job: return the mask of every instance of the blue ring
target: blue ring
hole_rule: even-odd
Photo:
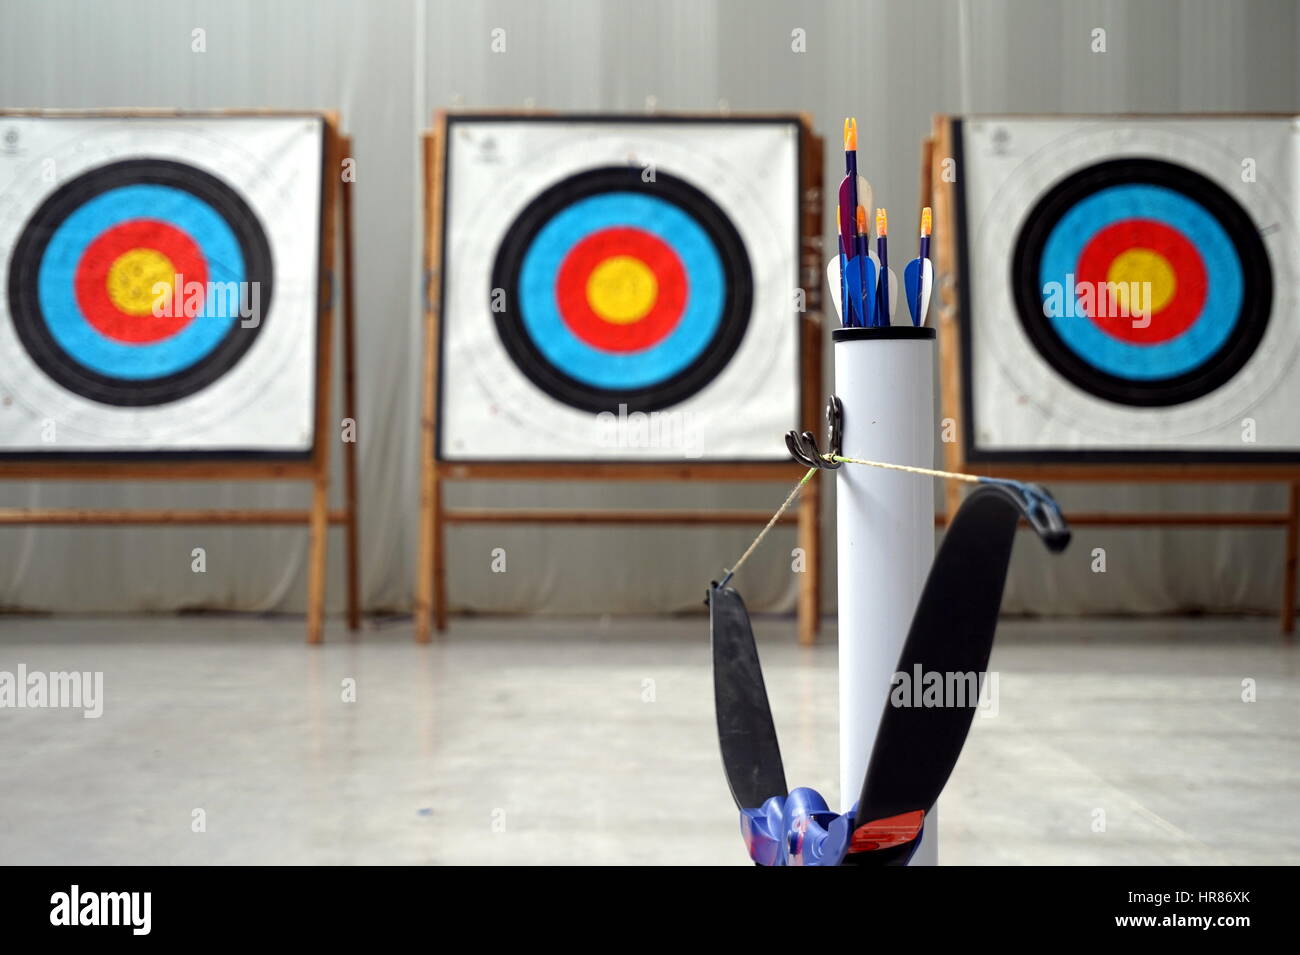
[[[191,367],[219,345],[239,317],[239,300],[220,296],[222,308],[215,309],[216,299],[205,296],[204,309],[177,333],[158,342],[133,344],[116,341],[106,336],[88,322],[75,299],[75,271],[88,245],[110,228],[133,219],[148,218],[162,221],[186,233],[196,244],[206,260],[209,283],[235,282],[240,290],[245,286],[245,265],[238,241],[224,218],[205,202],[188,192],[162,185],[137,184],[108,190],[73,211],[53,233],[41,261],[37,282],[39,303],[53,339],[71,357],[96,373],[120,379],[141,380],[163,377]]]
[[[577,201],[556,215],[538,233],[524,255],[519,280],[520,313],[528,335],[546,360],[569,376],[589,386],[608,389],[641,389],[668,379],[690,366],[713,340],[721,323],[726,293],[722,261],[712,241],[702,227],[679,207],[657,198],[629,192],[610,192]],[[555,286],[562,262],[576,244],[597,231],[617,227],[640,228],[668,244],[680,259],[686,276],[687,292],[681,320],[668,336],[651,347],[634,352],[618,353],[599,350],[580,339],[568,328],[558,310]]]
[[[1126,184],[1101,189],[1071,207],[1052,228],[1043,249],[1039,278],[1045,313],[1062,342],[1089,365],[1116,377],[1145,381],[1173,378],[1199,367],[1222,348],[1238,322],[1244,298],[1243,268],[1233,242],[1214,216],[1183,194],[1157,185]],[[1086,245],[1099,231],[1123,219],[1148,218],[1178,230],[1196,246],[1207,274],[1207,295],[1199,315],[1182,334],[1168,341],[1147,345],[1118,340],[1104,332],[1076,306],[1074,316],[1055,314],[1047,307],[1047,289],[1054,283],[1074,289],[1066,276],[1077,276],[1078,263]]]

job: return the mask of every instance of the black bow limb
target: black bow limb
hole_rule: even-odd
[[[750,620],[742,599],[735,589],[714,584],[709,590],[710,628],[717,728],[725,775],[737,808],[757,808],[770,797],[788,795],[779,745]]]
[[[981,680],[987,668],[1018,522],[1024,518],[1053,553],[1064,549],[1070,538],[1070,530],[1052,495],[1038,486],[1003,480],[985,481],[968,496],[953,518],[937,552],[896,667],[898,673],[928,672],[973,674]],[[788,795],[780,749],[749,616],[736,589],[712,585],[708,597],[717,725],[724,771],[737,808],[758,809],[771,797]],[[869,834],[872,823],[931,810],[957,762],[978,704],[978,695],[958,706],[952,701],[941,707],[895,707],[887,698],[854,818],[855,834]],[[910,843],[872,851],[860,851],[871,839],[861,839],[844,860],[846,864],[903,864],[919,836]]]
[[[1070,530],[1052,496],[1039,486],[999,480],[983,483],[963,501],[944,536],[928,576],[894,673],[911,680],[915,674],[939,674],[945,686],[982,686],[991,652],[1017,526],[1023,516],[1051,552],[1060,552],[1069,544]],[[918,810],[929,813],[954,769],[978,706],[978,692],[972,700],[968,692],[963,700],[944,699],[941,706],[899,705],[887,697],[861,791],[855,823],[858,832],[875,821]]]

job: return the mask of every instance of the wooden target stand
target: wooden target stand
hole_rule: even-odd
[[[0,461],[0,479],[105,481],[126,480],[169,481],[310,481],[313,495],[309,509],[174,509],[0,508],[0,526],[38,525],[61,526],[188,525],[307,526],[310,533],[307,606],[307,643],[319,644],[323,639],[327,538],[330,525],[342,525],[345,533],[346,610],[349,630],[360,626],[356,441],[343,443],[344,507],[329,509],[329,449],[336,431],[331,423],[332,344],[336,293],[335,266],[341,241],[342,293],[342,416],[356,420],[355,359],[355,317],[352,188],[340,188],[341,158],[351,155],[351,138],[339,134],[337,113],[325,112],[324,123],[323,203],[321,213],[318,343],[316,372],[315,445],[311,457],[300,461],[240,459],[144,460],[76,459]],[[198,113],[170,110],[102,110],[81,113],[58,111],[56,115],[144,117],[303,115],[295,112],[256,110],[227,110]],[[8,115],[50,115],[50,110],[8,111]],[[341,235],[336,237],[336,223],[341,223]]]
[[[440,326],[440,275],[446,134],[445,113],[438,113],[434,129],[423,133],[425,272],[423,389],[421,399],[421,463],[419,544],[415,590],[415,639],[423,644],[447,625],[446,567],[448,526],[483,524],[594,525],[764,526],[772,515],[771,510],[739,510],[446,508],[442,491],[446,482],[544,480],[615,482],[632,481],[767,482],[790,485],[802,478],[805,470],[794,462],[707,463],[619,462],[454,463],[437,459],[436,435]],[[823,427],[821,294],[824,264],[821,235],[823,142],[805,116],[802,157],[800,268],[806,308],[800,328],[800,427],[821,434]],[[821,559],[819,482],[811,481],[803,489],[796,514],[783,516],[780,524],[797,524],[798,544],[807,558],[798,593],[798,629],[800,644],[813,644],[819,627]]]
[[[1073,526],[1118,527],[1236,527],[1285,529],[1283,592],[1281,596],[1280,632],[1291,635],[1295,627],[1297,560],[1300,549],[1300,467],[1293,464],[1257,463],[1079,463],[1009,464],[967,461],[962,406],[962,349],[959,276],[955,232],[955,186],[942,175],[944,158],[953,156],[948,116],[935,116],[932,135],[922,143],[921,196],[931,196],[937,236],[935,245],[941,414],[955,423],[954,440],[943,442],[944,468],[951,471],[977,470],[986,475],[1039,482],[1054,481],[1069,483],[1280,483],[1288,486],[1288,510],[1269,512],[1162,512],[1158,513],[1070,512],[1066,516]],[[943,513],[936,515],[936,526],[944,526],[963,501],[964,482],[947,481]]]

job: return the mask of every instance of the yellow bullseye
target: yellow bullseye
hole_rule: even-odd
[[[1152,249],[1144,248],[1132,248],[1116,256],[1108,269],[1106,279],[1108,283],[1114,283],[1117,303],[1132,314],[1155,314],[1162,310],[1173,298],[1177,290],[1177,279],[1174,269],[1165,257]],[[1139,301],[1131,301],[1134,294],[1140,296]]]
[[[146,248],[134,248],[120,255],[109,268],[106,279],[107,294],[114,305],[125,314],[141,316],[152,314],[154,303],[157,296],[154,291],[155,284],[160,283],[171,285],[175,282],[175,266],[168,257],[154,249]]]
[[[591,271],[586,286],[586,297],[593,312],[602,319],[613,324],[629,324],[642,318],[653,308],[658,296],[658,283],[653,271],[640,259],[630,255],[616,255],[604,260]]]

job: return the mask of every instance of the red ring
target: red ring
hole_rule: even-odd
[[[655,235],[636,228],[618,227],[596,231],[574,245],[561,264],[556,281],[556,305],[565,324],[582,341],[600,350],[623,353],[644,350],[667,338],[677,326],[683,314],[688,288],[685,272],[679,258],[669,245]],[[654,274],[658,285],[656,301],[643,317],[624,324],[607,321],[593,311],[587,298],[587,283],[593,269],[603,261],[618,255],[627,255],[642,261]]]
[[[184,288],[176,289],[171,316],[129,315],[114,304],[108,294],[107,280],[110,267],[123,254],[137,248],[153,249],[168,257],[187,287],[194,281],[206,290],[207,278],[206,260],[197,245],[182,231],[164,222],[148,219],[133,219],[117,224],[94,239],[86,248],[75,270],[74,287],[77,302],[86,320],[100,333],[113,340],[135,344],[155,342],[172,336],[188,325],[194,316],[186,313]]]
[[[1077,281],[1098,290],[1105,287],[1109,267],[1117,256],[1126,251],[1137,248],[1149,249],[1161,255],[1170,263],[1177,283],[1173,298],[1161,309],[1152,313],[1150,323],[1143,327],[1134,327],[1134,317],[1120,314],[1101,316],[1095,315],[1098,296],[1093,296],[1094,307],[1089,312],[1089,317],[1102,331],[1114,338],[1137,344],[1156,344],[1178,337],[1193,324],[1201,313],[1207,295],[1207,279],[1204,264],[1194,245],[1180,231],[1152,219],[1132,218],[1119,221],[1098,231],[1082,250],[1077,267]]]

